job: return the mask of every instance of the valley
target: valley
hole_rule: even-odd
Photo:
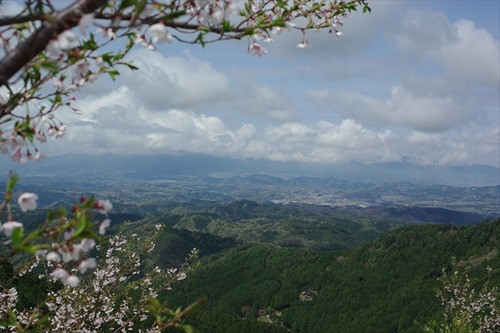
[[[207,304],[189,314],[187,320],[199,333],[238,332],[244,333],[387,332],[422,332],[424,324],[440,318],[442,310],[435,293],[445,272],[464,268],[477,279],[477,287],[485,282],[483,277],[486,267],[494,267],[488,282],[500,287],[500,233],[500,186],[466,187],[405,182],[365,183],[318,177],[284,177],[256,174],[243,176],[213,177],[196,175],[144,180],[110,179],[88,181],[57,176],[26,176],[15,191],[29,191],[38,193],[41,210],[25,215],[25,226],[32,229],[42,219],[47,209],[70,208],[80,197],[93,195],[113,202],[111,234],[122,232],[146,236],[154,225],[163,225],[167,228],[159,236],[154,254],[144,267],[156,265],[166,269],[182,265],[187,254],[194,248],[199,250],[199,259],[193,263],[187,279],[159,297],[174,305],[187,306],[193,301],[206,298]],[[127,220],[125,231],[120,231]]]

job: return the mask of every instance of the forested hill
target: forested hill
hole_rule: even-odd
[[[285,248],[267,244],[237,246],[204,258],[201,268],[191,272],[185,283],[177,285],[173,292],[166,295],[173,304],[186,305],[193,300],[206,296],[209,302],[191,315],[190,321],[201,333],[236,332],[296,332],[309,333],[340,332],[344,333],[409,332],[422,332],[421,324],[439,316],[441,309],[435,292],[442,269],[451,269],[453,257],[462,268],[467,267],[472,275],[484,272],[486,265],[497,268],[490,283],[500,286],[500,255],[500,220],[461,228],[448,225],[414,225],[394,230],[370,242],[361,248],[341,251],[317,251],[309,249]]]
[[[140,223],[155,223],[166,224],[177,230],[188,230],[196,234],[206,234],[244,244],[256,244],[265,243],[288,247],[307,248],[325,250],[338,250],[357,247],[386,233],[392,229],[410,224],[421,223],[454,223],[458,225],[478,223],[484,219],[481,215],[438,208],[406,207],[334,207],[317,205],[260,203],[248,200],[240,200],[229,203],[201,205],[181,205],[171,208],[168,213],[147,218]],[[175,233],[163,242],[175,241]]]

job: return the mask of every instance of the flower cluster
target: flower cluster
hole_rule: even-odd
[[[36,252],[37,258],[45,258],[53,278],[67,285],[74,287],[80,284],[80,279],[75,273],[85,274],[88,270],[96,267],[96,259],[88,256],[96,245],[94,228],[96,224],[99,235],[104,235],[111,222],[107,217],[98,223],[91,222],[92,212],[95,211],[106,216],[112,210],[112,205],[109,200],[98,200],[82,197],[79,204],[73,206],[73,215],[71,219],[66,218],[64,211],[48,213],[53,219],[47,220],[43,228],[28,236],[24,236],[23,223],[10,220],[0,225],[0,229],[13,245],[14,249]],[[18,199],[19,209],[23,212],[36,210],[38,197],[35,193],[22,193]],[[53,240],[51,244],[40,245],[30,244],[30,240],[35,236],[44,237]]]
[[[425,331],[430,333],[447,332],[467,332],[494,333],[500,331],[500,291],[497,286],[490,287],[488,283],[492,268],[487,266],[486,281],[483,287],[478,290],[474,288],[474,284],[471,280],[467,273],[462,273],[456,270],[450,274],[443,270],[443,276],[442,278],[443,286],[437,295],[444,309],[444,319],[440,322],[432,322],[425,326]]]
[[[60,268],[53,269],[52,258],[61,260],[62,256],[53,252],[46,253],[46,266],[49,282],[53,286],[42,306],[21,311],[16,310],[18,295],[15,288],[9,288],[0,293],[0,330],[5,331],[15,331],[19,329],[26,331],[41,329],[45,332],[67,332],[70,327],[72,332],[94,332],[104,330],[110,331],[159,332],[170,326],[189,328],[180,324],[181,316],[166,316],[161,322],[150,319],[158,313],[150,312],[159,306],[157,310],[162,315],[174,312],[157,302],[151,303],[164,290],[170,290],[173,284],[185,279],[189,261],[196,256],[196,251],[192,252],[180,268],[168,269],[164,271],[157,267],[148,270],[144,270],[144,262],[153,251],[156,238],[162,231],[161,226],[156,226],[143,238],[134,233],[128,237],[123,234],[129,233],[125,228],[120,234],[107,238],[99,247],[99,259],[89,258],[81,261],[79,265],[67,271]],[[86,274],[80,279],[76,277],[76,273]],[[60,282],[64,283],[62,288],[55,286]],[[47,275],[42,274],[39,278],[46,279]],[[88,273],[86,269],[93,269],[92,273]],[[45,317],[46,321],[40,320]]]

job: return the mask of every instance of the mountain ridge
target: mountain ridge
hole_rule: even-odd
[[[341,181],[357,181],[363,183],[379,183],[395,181],[403,181],[460,186],[487,186],[500,184],[500,169],[493,166],[483,165],[454,166],[434,165],[418,165],[406,161],[383,163],[364,164],[357,162],[350,162],[342,165],[305,163],[297,162],[279,162],[266,160],[244,159],[238,160],[225,157],[217,157],[199,154],[179,155],[97,155],[68,154],[56,156],[45,160],[23,164],[17,164],[5,159],[0,162],[0,173],[6,174],[9,170],[13,169],[24,175],[34,176],[51,174],[58,175],[70,175],[74,177],[114,178],[159,179],[174,175],[199,176],[222,178],[238,175],[260,174],[263,181],[263,176],[284,178],[301,177],[335,178]]]

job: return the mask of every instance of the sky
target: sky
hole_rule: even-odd
[[[202,153],[217,156],[331,164],[342,164],[351,161],[370,163],[405,161],[421,164],[459,165],[484,164],[500,167],[500,1],[423,1],[372,0],[372,14],[355,13],[346,20],[340,39],[327,33],[308,33],[306,37],[312,46],[309,50],[296,48],[302,35],[291,32],[273,36],[273,41],[264,45],[270,51],[264,56],[255,56],[247,53],[248,41],[228,41],[202,46],[177,43],[163,44],[155,52],[139,47],[129,55],[141,71],[123,70],[117,81],[100,80],[78,92],[76,106],[83,111],[79,116],[66,112],[59,116],[70,128],[64,137],[41,147],[49,156],[63,153],[122,154]]]

